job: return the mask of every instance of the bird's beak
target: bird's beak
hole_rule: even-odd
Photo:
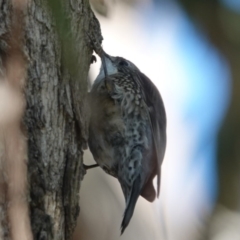
[[[100,55],[102,63],[105,76],[106,78],[108,76],[106,64],[106,60],[107,58],[110,59],[110,56],[105,52],[103,51],[105,50],[102,50],[101,55]]]

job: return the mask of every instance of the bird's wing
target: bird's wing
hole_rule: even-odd
[[[161,165],[164,157],[166,145],[166,115],[164,106],[163,101],[160,94],[158,90],[148,77],[143,74],[144,73],[139,72],[135,73],[135,71],[132,75],[134,79],[141,87],[142,93],[146,107],[148,111],[149,118],[151,126],[154,144],[154,149],[156,153],[157,159],[158,168],[157,188],[157,196],[159,196],[160,186]]]
[[[129,72],[134,81],[139,85],[141,90],[141,94],[143,97],[148,114],[149,120],[151,127],[153,138],[155,155],[157,156],[157,167],[158,165],[157,174],[157,196],[159,196],[160,187],[161,169],[161,165],[164,157],[166,146],[166,116],[164,104],[160,94],[158,90],[148,77],[139,71],[135,71],[133,72]],[[110,95],[115,99],[119,97],[119,92],[116,85],[114,80],[119,80],[124,81],[124,74],[119,73],[113,75],[107,76],[106,85]]]

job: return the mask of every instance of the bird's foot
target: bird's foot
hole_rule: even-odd
[[[99,165],[97,164],[87,165],[83,164],[84,169],[87,170],[97,167],[99,167]]]

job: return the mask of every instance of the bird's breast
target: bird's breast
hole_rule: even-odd
[[[92,91],[91,110],[92,114],[91,115],[89,131],[89,146],[95,160],[101,167],[104,171],[113,176],[117,177],[119,172],[119,167],[129,169],[125,171],[134,171],[130,169],[133,164],[131,159],[136,147],[140,149],[142,155],[148,156],[147,152],[152,151],[152,138],[150,126],[146,108],[137,88],[133,89],[134,85],[119,82],[115,79],[114,85],[108,88],[113,92],[109,93],[105,88],[104,82],[98,85],[100,86],[95,86],[96,91]],[[138,159],[140,161],[136,170],[137,172],[141,171],[142,159]]]

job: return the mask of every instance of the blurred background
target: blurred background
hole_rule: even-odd
[[[143,0],[122,1],[118,0],[92,0],[92,5],[100,22],[104,39],[103,46],[107,53],[114,56],[121,56],[131,61],[156,84],[164,101],[168,119],[167,132],[168,139],[166,153],[162,168],[162,177],[160,198],[152,204],[139,197],[133,218],[121,239],[158,240],[192,240],[196,239],[235,240],[240,240],[240,0],[181,0],[177,1]],[[88,170],[82,183],[80,195],[80,204],[81,210],[75,235],[75,239],[93,240],[110,240],[120,239],[120,226],[125,205],[123,195],[118,181],[112,177],[107,175],[100,169]],[[93,82],[98,73],[101,61],[98,59],[97,63],[91,66],[90,78]],[[95,163],[90,153],[85,152],[85,164]]]

